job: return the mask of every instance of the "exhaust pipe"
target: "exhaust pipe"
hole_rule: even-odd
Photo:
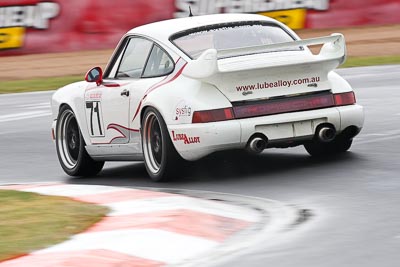
[[[258,137],[254,137],[256,138],[251,139],[249,143],[248,148],[251,152],[259,153],[263,151],[266,147],[267,146],[267,142],[262,138]]]
[[[330,142],[334,140],[336,135],[336,131],[333,127],[329,127],[325,126],[319,130],[318,135],[317,135],[319,140],[322,142]]]

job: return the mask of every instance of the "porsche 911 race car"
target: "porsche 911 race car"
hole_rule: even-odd
[[[217,151],[242,148],[257,153],[271,147],[282,148],[303,145],[313,157],[344,152],[350,148],[353,139],[361,130],[364,119],[363,108],[357,103],[351,86],[333,70],[346,60],[346,49],[343,35],[339,34],[318,38],[302,40],[290,29],[280,22],[260,15],[244,14],[219,14],[167,20],[134,28],[123,36],[104,71],[99,66],[89,70],[84,81],[71,84],[56,91],[52,98],[53,123],[52,128],[60,164],[67,174],[74,176],[96,175],[102,168],[105,161],[144,160],[149,175],[154,181],[166,180],[179,172],[179,163],[184,160],[193,161]],[[313,54],[307,46],[322,45],[319,54]]]

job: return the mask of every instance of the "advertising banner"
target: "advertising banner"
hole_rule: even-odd
[[[0,55],[7,55],[85,50],[109,48],[115,47],[123,33],[136,26],[160,20],[171,18],[175,10],[174,0],[56,0],[50,1],[42,0],[0,0]]]
[[[58,52],[113,48],[124,33],[130,29],[148,23],[168,19],[189,16],[189,5],[194,15],[200,15],[220,13],[253,13],[260,14],[274,18],[286,24],[293,29],[314,28],[328,28],[367,25],[388,24],[400,23],[400,0],[394,0],[133,0],[34,0],[0,0],[0,56],[37,53]]]

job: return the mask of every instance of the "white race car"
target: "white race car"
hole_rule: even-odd
[[[339,34],[318,38],[302,40],[284,24],[261,15],[243,14],[220,14],[167,20],[134,28],[123,36],[104,71],[99,66],[89,70],[84,81],[68,85],[55,92],[52,98],[53,125],[52,130],[60,163],[67,174],[74,176],[96,175],[102,168],[105,161],[144,160],[149,176],[156,181],[166,180],[179,172],[179,165],[183,160],[194,161],[216,151],[242,148],[258,153],[269,147],[283,148],[303,145],[312,156],[320,156],[347,151],[363,125],[364,117],[363,108],[357,104],[351,86],[333,70],[346,60],[346,49],[343,35]],[[322,45],[320,52],[314,55],[309,49],[309,45]]]

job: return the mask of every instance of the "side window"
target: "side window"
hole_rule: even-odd
[[[152,42],[145,39],[139,38],[131,38],[128,43],[122,57],[120,65],[116,74],[116,78],[140,78],[144,67],[146,63],[147,58],[152,47]]]
[[[143,77],[150,77],[161,76],[166,75],[172,72],[174,68],[174,63],[173,61],[165,51],[161,49],[158,45],[154,45],[146,65],[143,75]]]

